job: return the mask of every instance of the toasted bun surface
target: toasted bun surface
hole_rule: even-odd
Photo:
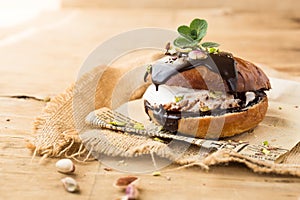
[[[178,120],[178,132],[194,137],[212,139],[228,137],[236,135],[250,130],[256,127],[263,119],[267,111],[268,105],[268,100],[265,95],[261,101],[244,111],[239,112],[229,113],[219,116],[214,116],[192,117],[182,118]],[[152,110],[145,108],[149,116],[155,123],[159,124],[159,121],[155,117]]]
[[[200,66],[193,69],[188,70],[177,74],[171,77],[165,84],[171,86],[179,86],[188,88],[199,89],[221,90],[225,89],[225,91],[229,91],[227,84],[223,81],[218,81],[220,78],[220,76],[203,66]],[[268,78],[263,71],[252,63],[244,60],[240,58],[234,57],[236,64],[236,68],[238,72],[237,91],[238,92],[254,91],[262,89],[266,90],[271,89],[270,83]]]

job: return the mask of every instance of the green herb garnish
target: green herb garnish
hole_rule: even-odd
[[[194,48],[201,47],[206,49],[211,48],[215,48],[219,46],[220,45],[214,42],[205,42],[201,44],[200,43],[202,39],[203,39],[207,32],[207,30],[208,24],[206,20],[196,18],[191,22],[189,26],[185,25],[180,26],[177,30],[180,35],[180,36],[173,41],[174,45],[180,48],[189,48],[187,47]]]
[[[127,124],[125,122],[113,121],[112,121],[108,123],[115,126],[119,126],[123,127]]]

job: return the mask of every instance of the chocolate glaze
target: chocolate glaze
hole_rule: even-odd
[[[237,88],[237,80],[238,74],[236,68],[236,63],[232,55],[226,54],[210,54],[211,57],[215,65],[211,64],[211,66],[216,67],[217,67],[217,70],[213,68],[211,70],[217,73],[220,73],[221,76],[226,82],[230,91],[232,92],[236,92]]]
[[[152,81],[154,85],[155,83],[157,90],[159,85],[164,84],[169,78],[177,73],[194,68],[200,66],[205,66],[210,70],[221,75],[222,79],[226,81],[230,92],[236,92],[237,86],[237,79],[238,75],[237,73],[235,60],[234,60],[232,55],[227,53],[209,54],[206,52],[202,52],[207,54],[206,58],[196,59],[190,59],[187,54],[183,54],[176,59],[169,59],[169,61],[163,61],[161,60],[153,64],[152,69]]]
[[[212,116],[219,116],[228,113],[241,112],[247,110],[247,107],[250,107],[256,104],[262,100],[266,95],[264,91],[256,91],[256,96],[254,100],[250,102],[249,103],[246,108],[245,102],[246,100],[244,99],[245,95],[245,93],[238,93],[237,95],[241,97],[241,102],[240,107],[235,108],[221,109],[216,109],[212,111],[207,111],[203,112],[199,110],[199,112],[191,112],[183,111],[185,112],[176,111],[178,112],[172,111],[168,111],[164,109],[162,105],[160,105],[157,107],[152,106],[146,99],[144,102],[146,114],[149,115],[148,110],[152,110],[153,114],[153,116],[157,122],[163,126],[163,128],[171,132],[176,133],[178,129],[178,122],[181,118],[190,117]]]
[[[161,60],[158,61],[152,65],[152,70],[151,75],[153,84],[156,86],[156,90],[158,90],[158,86],[165,83],[171,76],[176,74],[185,69],[190,69],[188,68],[192,65],[187,61],[187,59],[183,57],[180,57],[175,60],[171,59],[169,61],[165,61]]]

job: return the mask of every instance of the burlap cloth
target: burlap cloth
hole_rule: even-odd
[[[104,154],[110,156],[133,157],[151,153],[170,160],[174,163],[184,166],[191,166],[196,165],[207,170],[209,166],[233,162],[242,163],[255,172],[300,176],[300,128],[298,121],[300,117],[300,109],[297,104],[300,96],[300,83],[282,80],[272,79],[273,90],[269,93],[270,106],[265,120],[251,133],[245,133],[231,139],[248,141],[254,144],[259,144],[263,141],[267,140],[274,145],[286,148],[291,150],[281,158],[278,163],[259,160],[243,156],[230,150],[222,150],[209,154],[194,145],[183,151],[185,145],[180,142],[173,142],[171,146],[143,136],[124,134],[107,130],[93,129],[85,124],[84,120],[88,113],[103,106],[115,108],[131,100],[138,99],[144,90],[143,75],[145,68],[135,68],[155,59],[161,55],[154,54],[150,56],[142,56],[129,62],[120,61],[126,66],[99,67],[95,68],[83,76],[62,94],[52,98],[43,111],[42,115],[37,118],[34,124],[34,137],[28,145],[33,152],[34,156],[51,157],[66,157],[81,161],[94,160],[93,154]]]

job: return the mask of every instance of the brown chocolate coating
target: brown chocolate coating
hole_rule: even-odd
[[[230,91],[225,81],[221,79],[219,75],[215,73],[203,66],[198,66],[200,67],[193,68],[174,75],[171,77],[169,79],[165,84],[171,86],[179,86],[188,88],[199,89],[204,89],[217,90],[229,92]],[[237,57],[233,57],[236,63],[236,69],[238,73],[237,88],[237,92],[241,92],[261,90],[265,90],[272,89],[268,78],[262,70],[251,62],[242,59]]]

